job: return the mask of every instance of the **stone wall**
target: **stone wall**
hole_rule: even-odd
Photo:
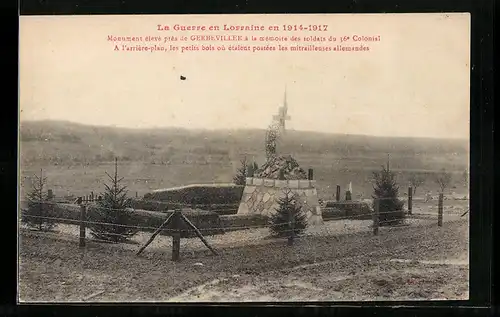
[[[256,214],[268,216],[276,212],[278,205],[278,198],[283,197],[285,187],[298,195],[305,207],[309,225],[315,225],[323,223],[320,206],[318,200],[315,180],[283,180],[267,179],[248,177],[246,180],[246,185],[244,189],[241,202],[237,214],[245,215],[246,214]]]

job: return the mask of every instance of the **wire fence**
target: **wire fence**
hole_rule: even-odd
[[[81,224],[90,225],[94,224],[99,225],[104,225],[114,227],[120,227],[133,229],[156,230],[158,229],[158,227],[154,227],[131,225],[120,224],[105,222],[100,222],[85,220],[77,220],[70,218],[53,217],[32,215],[21,215],[24,217],[36,219],[55,220],[55,222],[64,223],[74,222],[74,224]],[[218,227],[202,228],[198,228],[199,231],[212,231],[220,229],[232,229],[230,230],[236,229],[245,230],[250,229],[268,227],[261,225],[249,225],[245,226]],[[194,231],[194,229],[185,229],[181,228],[177,229],[166,228],[162,228],[161,230],[167,232],[189,231],[188,232]],[[289,222],[284,222],[282,223],[273,224],[274,226],[278,226],[282,225],[289,224]]]
[[[158,227],[123,224],[104,222],[85,220],[76,217],[72,218],[56,217],[51,216],[29,215],[21,211],[20,217],[27,217],[50,220],[54,220],[56,222],[81,224],[79,223],[89,224],[104,225],[129,228],[134,229],[139,229],[156,230]],[[369,212],[366,212],[344,216],[339,216],[329,217],[327,221],[346,220],[354,220],[357,218],[364,218],[368,216],[373,218],[375,213],[373,210]],[[242,230],[255,228],[266,227],[266,225],[259,224],[259,225],[213,227],[207,228],[200,228],[199,230],[207,231],[217,229],[231,229],[233,230],[238,229]],[[24,200],[20,202],[58,206],[62,203],[45,200],[43,201]],[[408,210],[401,210],[383,211],[378,213],[378,215],[402,213],[408,216]],[[101,206],[97,206],[98,210],[117,211],[123,211],[123,209],[118,209]],[[338,208],[334,207],[325,207],[321,208],[321,212],[338,211]],[[463,216],[469,211],[468,207],[462,215]],[[164,231],[173,230],[177,230],[175,229],[163,229]],[[387,199],[382,198],[378,201],[383,201]],[[186,205],[179,204],[179,206],[187,207]],[[356,202],[352,202],[351,204],[356,204]],[[286,222],[282,224],[287,224],[290,222]],[[440,203],[442,206],[442,198]],[[274,224],[278,226],[281,224]],[[136,209],[132,208],[130,209],[134,210]]]
[[[174,239],[172,246],[176,245],[175,240],[180,240],[181,233],[187,232],[191,233],[195,232],[198,237],[210,248],[209,244],[204,238],[204,234],[211,236],[210,232],[219,231],[223,233],[229,231],[238,231],[262,228],[278,230],[281,236],[289,239],[290,243],[295,239],[303,239],[307,237],[318,235],[326,235],[339,234],[338,230],[332,230],[327,226],[322,230],[305,230],[295,227],[295,218],[291,217],[288,221],[277,223],[268,222],[264,224],[248,225],[238,225],[224,224],[220,226],[213,226],[197,228],[187,220],[192,227],[180,227],[177,222],[173,227],[166,228],[165,223],[160,226],[145,226],[141,225],[116,223],[101,221],[94,221],[90,219],[87,214],[87,209],[93,203],[83,203],[79,205],[80,209],[80,213],[74,213],[72,217],[58,217],[47,215],[31,214],[24,212],[19,213],[21,220],[26,219],[37,219],[41,221],[50,221],[56,223],[63,223],[76,225],[80,227],[80,246],[85,246],[87,229],[90,229],[90,234],[95,236],[91,241],[104,242],[114,242],[109,240],[99,239],[99,236],[115,236],[124,240],[129,239],[131,235],[119,233],[120,230],[110,230],[103,235],[95,234],[92,229],[94,225],[104,226],[111,228],[125,228],[137,231],[148,232],[154,231],[154,234],[144,247],[151,242],[155,235],[162,232],[172,236]],[[410,212],[404,209],[388,211],[380,211],[380,206],[384,199],[374,200],[374,210],[353,215],[346,215],[331,217],[327,220],[330,221],[355,220],[369,217],[372,221],[367,221],[360,225],[359,230],[364,230],[373,229],[373,235],[378,235],[379,227],[384,227],[388,224],[390,228],[408,227],[408,223],[404,219]],[[443,220],[443,195],[439,195],[438,204],[437,222],[438,226],[442,226]],[[47,201],[29,201],[29,203],[43,205],[61,205],[57,202]],[[386,219],[386,216],[396,213],[402,215],[401,219]],[[123,209],[116,209],[98,206],[98,209],[116,211],[120,211]],[[335,210],[335,207],[330,208],[326,207],[321,210],[324,211]],[[173,215],[183,213],[178,210],[171,213]],[[173,249],[172,254],[180,252]],[[21,201],[27,204],[28,201]],[[462,217],[469,211],[467,210]]]
[[[388,229],[387,233],[381,236],[381,240],[375,240],[378,245],[382,246],[389,243],[392,240],[399,240],[403,238],[408,234],[413,236],[417,235],[425,237],[428,230],[435,226],[429,223],[416,225],[400,224],[393,225]],[[316,246],[316,239],[328,239],[328,241],[337,241],[347,235],[359,233],[369,234],[371,229],[368,225],[354,231],[338,229],[325,230],[321,232],[305,232],[295,236],[295,240],[301,243],[311,244],[311,247]],[[248,247],[269,244],[276,240],[266,238],[267,232],[257,237],[253,235],[235,242],[232,235],[228,240],[233,241],[223,241],[216,239],[210,239],[210,243],[216,248],[221,250],[227,247],[231,248],[236,247]],[[183,254],[187,257],[197,258],[204,257],[205,252],[202,250],[206,248],[196,239],[182,239]],[[139,239],[135,239],[135,244],[125,244],[93,237],[87,240],[90,242],[109,244],[122,248],[135,252],[141,243]],[[161,239],[154,248],[152,252],[165,252],[165,248],[172,248],[172,239]],[[384,251],[376,250],[370,253],[376,253],[383,256],[384,252],[389,253],[397,252],[396,248],[391,248]],[[463,221],[463,219],[451,219],[446,222],[450,224],[459,221]],[[404,234],[403,236],[394,232],[395,236],[391,237],[393,229]],[[350,258],[363,257],[371,254],[364,253]],[[56,239],[62,238],[58,233],[54,233]],[[420,243],[418,239],[413,243]],[[69,241],[75,238],[68,237]],[[401,248],[406,249],[407,245]],[[352,247],[357,248],[354,244]],[[38,233],[43,235],[45,233]]]
[[[72,218],[55,217],[24,214],[20,216],[29,218],[38,219],[53,220],[60,223],[73,223],[78,225],[82,223],[88,225],[96,224],[97,225],[104,225],[117,227],[121,227],[133,229],[157,230],[158,227],[120,224],[114,223],[93,221],[87,220],[79,220]],[[235,229],[244,230],[258,228],[269,227],[270,225],[257,225],[235,226],[230,226],[202,228],[198,228],[198,230],[203,231],[211,231],[221,229],[229,229],[233,230]],[[344,216],[329,218],[328,221],[349,220],[354,220],[351,218],[363,217],[368,215],[373,216],[373,213],[368,213],[364,214],[351,216]],[[161,231],[170,231],[172,232],[180,230],[183,231],[193,231],[193,229],[171,229],[165,228]],[[387,214],[402,213],[399,209],[398,211],[388,211],[379,213],[380,215]],[[276,223],[272,223],[273,226],[287,225],[291,222],[287,221],[288,222]],[[390,222],[394,220],[389,220],[386,222]],[[118,209],[109,209],[112,210],[120,210]],[[385,221],[381,221],[378,223],[382,223]]]

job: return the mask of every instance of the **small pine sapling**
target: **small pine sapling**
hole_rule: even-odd
[[[296,195],[293,194],[289,189],[285,189],[284,194],[278,200],[278,206],[275,210],[276,212],[270,218],[270,227],[271,235],[277,237],[285,237],[289,236],[293,233],[295,235],[301,234],[307,227],[307,218],[302,205],[298,200]]]
[[[54,212],[54,205],[49,200],[48,193],[45,193],[46,177],[43,177],[43,171],[41,170],[40,176],[34,174],[34,178],[31,191],[28,193],[26,198],[27,202],[27,207],[21,210],[21,221],[30,228],[42,231],[49,231],[53,229],[55,225]]]
[[[233,178],[233,180],[234,184],[239,185],[244,185],[246,184],[247,170],[247,161],[245,156],[240,162],[241,162],[241,164],[237,171],[236,175]]]
[[[405,215],[403,208],[404,204],[398,197],[399,188],[396,182],[394,173],[390,171],[388,163],[387,167],[383,166],[381,172],[374,172],[374,193],[372,196],[375,205],[375,200],[378,200],[379,204],[379,226],[387,226],[400,224],[404,221]],[[376,208],[374,204],[372,208]]]
[[[90,222],[89,226],[91,235],[96,239],[114,242],[123,242],[131,238],[138,230],[132,224],[133,211],[129,209],[131,202],[127,195],[126,187],[119,184],[124,178],[118,178],[117,169],[117,159],[115,159],[115,171],[114,176],[107,175],[111,181],[110,185],[104,183],[105,191],[102,195],[102,199],[97,201],[89,211],[89,218]]]

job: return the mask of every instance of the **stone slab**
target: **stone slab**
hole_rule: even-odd
[[[288,188],[292,189],[296,189],[299,188],[299,180],[289,180],[287,181],[288,183]]]
[[[256,187],[251,185],[247,185],[247,187],[246,185],[243,191],[243,194],[250,194],[254,192],[256,188]]]
[[[269,187],[274,187],[275,185],[275,180],[269,179],[264,179],[263,182],[264,186]]]
[[[298,188],[305,189],[312,187],[310,185],[310,181],[308,180],[299,180]]]
[[[264,181],[263,179],[258,178],[254,178],[253,181],[253,185],[258,186],[259,186],[263,185]]]
[[[275,180],[275,187],[278,188],[284,188],[288,187],[288,182],[285,180]]]
[[[265,194],[264,192],[263,201],[266,202],[271,198],[271,196],[267,191]]]
[[[246,203],[241,203],[238,209],[237,215],[238,214],[249,214],[250,212],[250,211]]]

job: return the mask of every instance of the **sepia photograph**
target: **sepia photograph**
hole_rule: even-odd
[[[19,33],[18,303],[239,302],[341,302],[469,300],[470,15],[465,13],[424,13],[420,14],[333,14],[20,16]]]

